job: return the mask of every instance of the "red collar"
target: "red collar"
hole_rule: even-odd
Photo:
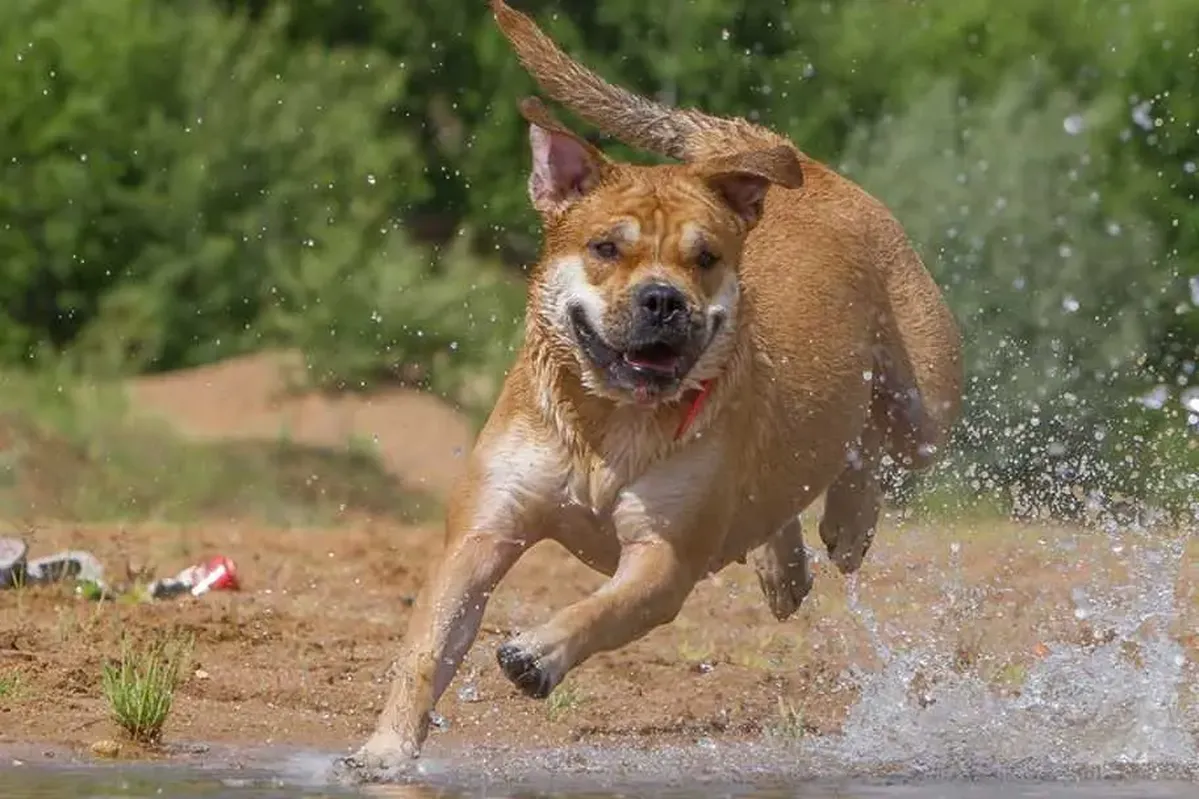
[[[700,388],[694,395],[676,432],[675,439],[680,440],[688,429],[694,422],[702,410],[703,406],[711,392],[713,381],[709,379],[700,382]]]

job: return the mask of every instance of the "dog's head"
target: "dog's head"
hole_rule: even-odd
[[[795,150],[785,146],[677,165],[637,166],[610,161],[599,150],[561,125],[537,100],[526,99],[520,107],[529,124],[532,159],[528,195],[544,222],[545,240],[540,270],[533,288],[532,309],[545,334],[576,358],[583,383],[590,391],[620,401],[647,403],[673,400],[688,386],[717,374],[734,347],[740,289],[738,270],[745,238],[760,218],[770,184],[793,188],[802,184],[802,170]]]

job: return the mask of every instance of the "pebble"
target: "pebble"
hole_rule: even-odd
[[[91,745],[90,750],[96,757],[113,758],[118,757],[121,751],[121,747],[119,743],[115,741],[107,739],[103,739],[95,742]]]

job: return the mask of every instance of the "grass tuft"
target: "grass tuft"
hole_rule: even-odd
[[[103,692],[113,720],[131,740],[144,745],[153,745],[160,742],[163,728],[171,713],[175,693],[192,650],[193,642],[192,638],[162,637],[141,646],[135,646],[127,639],[123,640],[120,662],[104,664],[103,673]]]
[[[795,741],[802,739],[807,731],[802,711],[780,695],[777,701],[777,715],[769,725],[767,731],[769,736],[780,740]]]
[[[555,688],[546,701],[546,711],[549,721],[559,721],[571,711],[576,709],[584,702],[584,696],[574,683],[564,683]]]
[[[17,699],[22,690],[23,684],[19,673],[15,671],[4,673],[0,673],[0,707],[8,707],[13,701]]]

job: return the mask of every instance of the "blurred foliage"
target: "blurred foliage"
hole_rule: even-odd
[[[385,122],[406,90],[405,74],[380,53],[288,41],[288,10],[279,6],[257,22],[204,5],[119,0],[98,4],[67,0],[17,0],[0,8],[0,49],[10,56],[0,74],[0,117],[3,121],[0,251],[7,272],[0,286],[0,357],[9,363],[58,354],[90,370],[166,369],[193,365],[268,345],[299,345],[308,350],[322,379],[334,363],[344,366],[343,381],[395,370],[408,361],[421,362],[461,342],[447,375],[495,362],[494,341],[510,332],[524,292],[517,281],[489,293],[490,319],[507,297],[503,322],[475,325],[469,312],[451,312],[472,298],[464,289],[472,282],[495,289],[500,273],[462,260],[444,268],[435,252],[406,244],[393,209],[398,197],[414,203],[429,193],[413,137]]]
[[[484,408],[520,336],[520,270],[499,271],[493,260],[521,267],[537,255],[537,227],[525,195],[526,135],[515,102],[535,90],[495,27],[486,4],[419,0],[108,0],[12,0],[0,9],[0,116],[3,120],[0,250],[11,278],[0,287],[0,358],[11,364],[53,351],[88,369],[171,369],[266,345],[301,346],[321,384],[359,387],[399,376]],[[956,3],[861,0],[604,2],[519,1],[570,51],[611,79],[664,101],[757,119],[790,134],[804,150],[843,169],[892,206],[948,293],[967,336],[970,395],[954,459],[943,468],[970,491],[999,493],[1030,512],[1078,513],[1098,494],[1129,492],[1181,508],[1195,501],[1174,477],[1194,468],[1197,426],[1178,403],[1199,362],[1199,128],[1199,33],[1192,0],[961,0]],[[605,141],[615,156],[647,162],[651,157]],[[1150,389],[1166,393],[1148,409],[1136,399]]]

